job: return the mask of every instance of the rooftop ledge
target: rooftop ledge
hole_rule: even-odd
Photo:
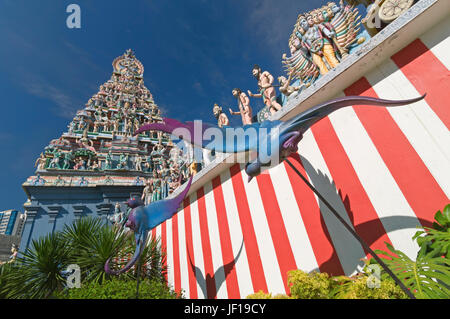
[[[338,66],[319,78],[315,83],[287,102],[280,111],[273,115],[270,119],[275,120],[287,120],[312,107],[333,98],[349,86],[369,72],[369,71],[416,39],[426,31],[442,21],[450,12],[450,0],[419,0],[414,6],[387,26],[379,33],[364,43],[354,52],[341,62]],[[193,193],[207,182],[234,164],[237,154],[217,154],[216,159],[194,176],[189,194]],[[180,187],[168,197],[173,197],[179,194],[184,187]]]

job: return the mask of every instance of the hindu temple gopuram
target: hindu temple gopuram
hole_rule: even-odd
[[[165,133],[157,132],[148,132],[133,137],[133,133],[142,125],[161,121],[160,111],[151,94],[144,84],[144,67],[129,49],[125,54],[113,60],[113,73],[110,79],[99,87],[99,91],[89,99],[84,108],[78,111],[62,136],[51,141],[35,162],[36,174],[29,177],[23,185],[29,199],[25,206],[30,223],[34,222],[33,230],[25,229],[21,247],[26,248],[30,240],[48,232],[60,229],[66,224],[85,215],[104,217],[107,222],[113,214],[125,211],[124,201],[133,196],[137,196],[147,203],[165,198],[186,179],[189,174],[185,156],[181,150],[175,147]]]

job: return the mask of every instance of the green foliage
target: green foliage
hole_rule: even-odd
[[[450,268],[450,259],[443,257],[433,257],[430,255],[426,255],[422,249],[419,252],[415,262],[402,252],[393,248],[390,244],[386,243],[390,253],[380,250],[375,251],[377,254],[384,255],[391,259],[384,258],[384,261],[394,274],[414,293],[417,298],[430,298],[434,299],[445,298],[445,299],[450,297]],[[383,274],[382,279],[387,277],[387,274]]]
[[[49,234],[38,239],[32,241],[31,247],[24,252],[23,256],[19,256],[16,261],[10,265],[10,267],[4,277],[5,284],[3,285],[2,289],[8,298],[49,298],[55,290],[62,288],[65,283],[65,280],[61,273],[70,263],[70,252],[69,247],[62,239],[58,232],[53,234]]]
[[[62,232],[53,233],[33,241],[31,246],[14,263],[0,266],[0,298],[49,298],[63,290],[66,284],[66,279],[62,274],[70,264],[75,264],[81,267],[81,279],[82,285],[99,285],[104,282],[109,284],[109,279],[120,279],[124,285],[128,285],[127,280],[136,286],[136,275],[131,272],[122,275],[118,278],[105,273],[104,266],[108,259],[118,255],[124,255],[134,252],[135,246],[134,239],[131,232],[126,234],[113,227],[104,224],[102,220],[87,217],[77,220],[72,224],[66,226]],[[143,251],[141,258],[142,265],[146,264],[150,267],[141,273],[143,278],[152,279],[152,287],[159,287],[155,282],[165,285],[165,274],[167,270],[164,265],[165,255],[161,252],[158,239],[151,238],[148,245]],[[155,288],[147,293],[152,293]]]
[[[341,276],[332,278],[338,283],[330,293],[330,297],[334,299],[407,299],[408,297],[398,285],[390,278],[385,278],[379,281],[379,286],[375,287],[368,285],[369,279],[369,274],[365,273],[360,273],[352,277]]]
[[[425,227],[423,231],[419,231],[414,235],[413,239],[417,240],[417,242],[421,248],[421,253],[432,257],[436,257],[445,256],[448,260],[450,257],[450,203],[444,208],[443,212],[439,211],[434,215],[435,221],[433,224],[433,228],[429,228]]]
[[[288,272],[288,285],[290,286],[291,294],[292,298],[305,299],[328,299],[331,292],[335,285],[334,281],[330,279],[329,275],[326,273],[311,272],[309,274],[303,271],[299,270],[293,270]]]
[[[105,281],[101,284],[94,282],[88,283],[77,289],[68,289],[62,293],[58,293],[57,297],[63,299],[136,299],[136,281],[130,280],[125,280],[117,278],[113,278],[113,279]],[[139,299],[174,299],[179,298],[176,293],[159,280],[154,280],[146,279],[141,281],[139,287]]]
[[[273,297],[271,293],[265,293],[261,290],[253,294],[248,295],[246,298],[249,299],[290,299],[292,298],[288,296],[283,294],[278,294],[274,296]]]
[[[92,281],[100,283],[109,277],[104,268],[106,261],[118,251],[124,247],[127,238],[125,234],[116,232],[113,228],[106,225],[102,225],[98,220],[80,219],[73,224],[70,229],[66,229],[65,233],[65,237],[71,247],[73,247],[72,256],[72,263],[79,265],[82,273],[82,281]],[[86,235],[85,231],[92,231],[91,235]]]
[[[7,291],[5,288],[6,282],[7,276],[8,278],[10,271],[11,273],[12,266],[10,263],[0,264],[0,299],[6,299],[7,297]]]

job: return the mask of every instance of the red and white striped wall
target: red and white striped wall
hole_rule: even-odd
[[[418,247],[411,239],[419,226],[430,226],[435,212],[449,203],[450,185],[450,71],[450,40],[448,36],[450,21],[445,21],[414,41],[343,91],[344,95],[363,95],[391,99],[408,99],[427,93],[426,99],[411,105],[393,108],[358,106],[341,109],[314,125],[299,144],[299,152],[289,159],[330,202],[342,216],[373,249],[386,249],[384,241],[403,251],[411,258],[415,258]],[[287,272],[294,269],[317,270],[335,275],[355,273],[362,264],[360,259],[369,256],[358,242],[352,237],[287,164],[283,163],[248,183],[245,171],[237,164],[223,171],[184,201],[184,209],[154,230],[154,235],[161,236],[162,246],[167,253],[168,281],[178,291],[182,289],[188,298],[243,298],[258,290],[274,293],[288,293]]]

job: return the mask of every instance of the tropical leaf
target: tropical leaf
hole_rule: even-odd
[[[450,204],[444,208],[443,213],[439,210],[435,215],[435,221],[433,224],[433,228],[424,227],[424,230],[417,231],[413,238],[417,240],[417,242],[421,248],[421,252],[432,257],[438,257],[445,256],[446,258],[450,258]]]
[[[388,243],[386,243],[390,253],[382,250],[375,250],[377,254],[387,256],[383,260],[388,266],[406,286],[415,294],[417,298],[446,299],[450,298],[450,259],[443,257],[433,257],[420,251],[415,262],[402,252],[396,249]],[[383,274],[381,278],[387,278],[388,274]]]
[[[10,268],[4,278],[5,283],[3,288],[6,290],[8,298],[47,298],[51,297],[54,291],[62,288],[65,284],[65,279],[61,274],[67,268],[70,263],[69,247],[58,233],[52,233],[35,240],[33,240],[30,247],[10,265]]]
[[[122,249],[126,243],[127,236],[126,234],[117,232],[114,228],[104,225],[95,236],[90,236],[86,238],[83,238],[81,247],[76,257],[76,263],[80,266],[83,279],[89,282],[93,281],[94,282],[100,283],[109,278],[110,276],[105,272],[104,267],[106,262],[110,257],[115,255],[118,251]]]

